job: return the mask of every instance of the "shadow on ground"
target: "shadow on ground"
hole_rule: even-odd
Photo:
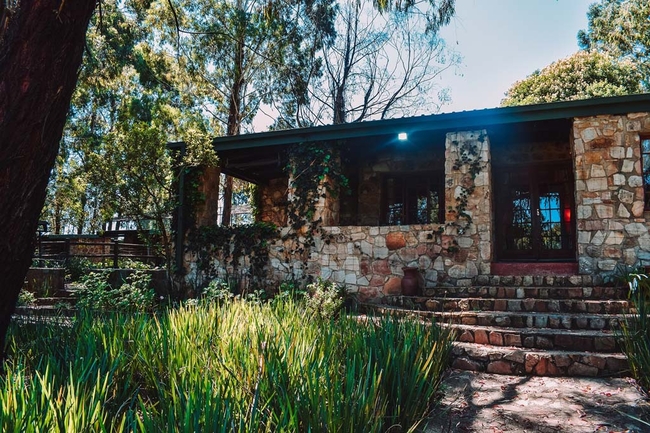
[[[626,378],[578,378],[522,376],[509,376],[451,370],[444,382],[444,396],[434,415],[422,431],[429,433],[484,432],[564,432],[568,433],[593,432],[650,432],[650,404],[645,394],[638,388],[633,380]]]

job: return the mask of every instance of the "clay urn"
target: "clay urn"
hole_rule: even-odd
[[[403,267],[402,269],[404,273],[401,283],[402,289],[402,295],[407,296],[417,296],[419,293],[419,271],[417,267]]]

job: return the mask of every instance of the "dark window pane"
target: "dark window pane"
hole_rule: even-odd
[[[441,172],[422,175],[395,175],[385,178],[383,195],[384,199],[384,208],[383,213],[385,217],[384,222],[390,225],[419,224],[439,223],[442,219],[440,215],[442,205],[444,176]]]

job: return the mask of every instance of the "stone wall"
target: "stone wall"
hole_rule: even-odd
[[[368,300],[387,295],[401,294],[402,268],[406,266],[418,267],[421,277],[420,288],[433,287],[446,280],[444,253],[439,241],[439,225],[411,225],[409,226],[369,226],[323,227],[322,234],[314,237],[314,246],[308,256],[306,270],[292,261],[287,262],[287,251],[293,247],[290,240],[276,242],[271,248],[270,255],[274,278],[277,282],[291,278],[292,274],[299,278],[305,273],[315,278],[318,277],[344,284],[349,292],[358,294],[359,300]]]
[[[650,264],[650,236],[644,215],[644,191],[641,162],[640,136],[650,134],[650,113],[633,113],[617,116],[610,115],[576,118],[573,124],[573,142],[575,161],[578,257],[580,274],[588,274],[613,272],[618,264],[633,265]]]

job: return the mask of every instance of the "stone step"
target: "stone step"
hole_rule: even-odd
[[[45,297],[37,298],[34,305],[41,306],[60,306],[58,307],[72,306],[76,304],[77,299],[72,296],[66,296],[64,297],[58,296],[54,297]]]
[[[539,275],[529,274],[527,275],[479,275],[474,278],[471,285],[478,286],[522,286],[545,287],[561,286],[568,287],[576,287],[585,286],[590,287],[594,286],[611,285],[610,282],[604,281],[602,277],[589,275]]]
[[[78,290],[76,288],[72,288],[66,284],[66,288],[57,291],[54,295],[55,297],[66,298],[73,298],[77,297]]]
[[[520,375],[555,376],[577,376],[598,377],[623,375],[630,370],[625,355],[618,353],[597,353],[581,351],[518,349],[520,348],[487,346],[478,344],[455,342],[452,351],[452,367],[460,369],[478,371],[499,374]]]
[[[52,305],[37,305],[33,306],[26,306],[16,307],[14,314],[14,317],[22,316],[25,317],[48,317],[63,316],[70,317],[75,315],[76,311],[74,308],[60,308],[56,306]]]
[[[456,297],[441,298],[435,297],[431,298],[419,297],[394,296],[384,298],[383,303],[391,305],[420,310],[437,311],[507,311],[518,312],[522,311],[531,312],[572,313],[609,314],[622,314],[630,312],[630,302],[626,300],[612,300],[554,299],[527,298],[517,299]]]
[[[574,287],[566,286],[533,287],[519,286],[478,286],[450,287],[442,286],[423,290],[424,297],[469,297],[515,299],[535,298],[546,299],[573,299],[596,300],[624,300],[628,299],[628,289],[625,287],[603,286],[578,286]]]
[[[405,308],[383,305],[360,304],[361,311],[382,314],[395,314],[405,316],[416,316],[434,318],[440,323],[519,328],[544,328],[574,330],[616,330],[625,316],[621,314],[558,313],[538,312],[482,311],[441,312],[416,310]]]
[[[532,349],[555,350],[566,350],[589,351],[603,353],[621,352],[614,331],[600,330],[572,330],[541,328],[518,328],[462,325],[453,324],[448,326],[455,331],[456,339],[461,342],[495,346],[505,346]]]

